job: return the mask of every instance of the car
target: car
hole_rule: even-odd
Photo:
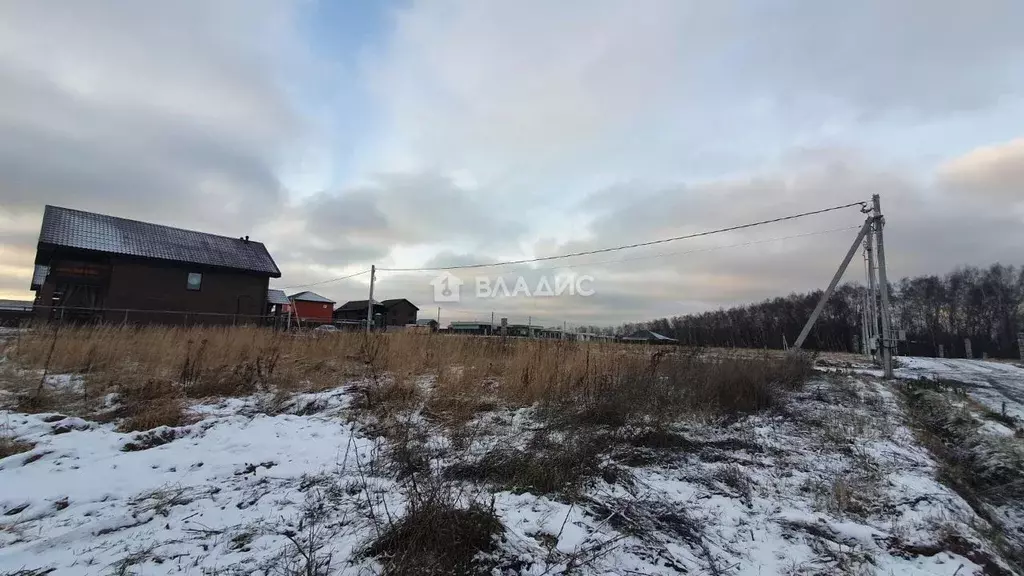
[[[326,333],[335,333],[339,331],[337,327],[329,324],[325,324],[317,327],[314,331],[321,334]]]

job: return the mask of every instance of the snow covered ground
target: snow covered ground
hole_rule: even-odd
[[[947,379],[961,382],[967,386],[969,394],[992,411],[1002,412],[1005,404],[1006,414],[1024,420],[1024,368],[1012,363],[976,360],[904,357],[899,359],[900,366],[895,372],[898,378],[916,378]]]
[[[587,479],[585,493],[575,498],[472,486],[465,497],[489,503],[503,524],[500,546],[487,558],[494,574],[703,574],[741,576],[839,574],[924,575],[1013,574],[984,537],[987,525],[958,494],[937,480],[938,464],[912,433],[893,389],[869,376],[822,375],[794,398],[784,413],[746,417],[733,422],[681,423],[671,429],[670,443],[612,447],[601,454],[603,470],[619,470]],[[34,444],[33,449],[0,459],[0,574],[300,574],[311,564],[320,574],[376,574],[384,568],[361,552],[383,526],[402,516],[408,503],[384,439],[353,410],[351,388],[297,397],[281,411],[266,411],[266,398],[255,396],[192,406],[193,425],[126,434],[113,426],[58,414],[0,413],[0,424],[17,440]],[[475,422],[482,431],[458,451],[443,428],[414,413],[408,417],[432,446],[430,469],[444,471],[459,459],[472,460],[499,446],[527,446],[519,440],[538,426],[529,409],[486,412]],[[1001,395],[1019,411],[1024,369],[902,358],[901,376],[934,375],[968,381],[993,394],[985,404],[998,409]]]

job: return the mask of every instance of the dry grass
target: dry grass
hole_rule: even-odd
[[[407,507],[403,516],[398,518],[389,516],[385,522],[382,517],[375,516],[375,536],[363,549],[363,555],[377,558],[383,569],[381,574],[399,576],[483,575],[491,573],[490,562],[481,557],[495,551],[504,528],[495,514],[493,497],[489,504],[429,471],[410,475],[401,484],[407,499]]]
[[[34,448],[34,444],[28,442],[20,441],[8,433],[0,432],[0,459],[17,454],[29,451]]]
[[[167,380],[148,379],[140,383],[119,386],[121,405],[117,415],[122,417],[119,428],[122,432],[143,431],[162,426],[176,427],[185,423],[184,406],[182,393],[178,385]]]
[[[278,332],[257,327],[190,327],[66,326],[58,330],[42,327],[22,333],[6,351],[13,364],[22,368],[81,374],[86,380],[84,396],[97,399],[110,392],[119,392],[133,404],[131,429],[178,422],[182,398],[243,395],[259,391],[291,392],[321,390],[358,379],[366,408],[405,410],[426,403],[427,413],[452,423],[465,423],[476,413],[499,403],[509,406],[541,405],[568,423],[615,426],[631,423],[672,420],[685,413],[735,416],[773,408],[805,380],[812,366],[809,358],[794,356],[709,353],[698,349],[660,348],[617,344],[465,337],[403,333],[366,335],[354,333],[316,335]],[[433,391],[425,398],[421,380],[433,381]],[[150,396],[159,382],[159,400]]]

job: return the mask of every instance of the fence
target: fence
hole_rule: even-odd
[[[194,325],[229,326],[255,325],[283,328],[287,325],[287,318],[280,314],[270,314],[258,315],[231,313],[161,310],[48,306],[35,305],[31,319],[40,321],[86,323],[124,324]]]

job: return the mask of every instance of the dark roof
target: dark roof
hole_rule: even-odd
[[[326,303],[334,304],[334,301],[320,295],[311,291],[305,291],[289,296],[289,300]]]
[[[368,300],[355,300],[353,301],[349,301],[340,306],[335,310],[353,310],[366,309]],[[380,305],[382,304],[374,299],[374,305]]]
[[[264,245],[259,242],[205,233],[48,205],[45,207],[39,243],[121,255],[156,259],[255,272],[278,278],[282,274]]]
[[[267,297],[267,301],[269,304],[280,305],[285,305],[290,304],[290,301],[283,290],[273,289],[268,289]]]
[[[399,299],[386,299],[381,302],[386,308],[390,308],[394,305],[401,302],[406,302],[416,310],[420,309],[417,307],[408,300],[403,298]]]
[[[34,268],[30,289],[35,290],[39,289],[44,284],[49,272],[49,266],[41,265],[35,265]]]

